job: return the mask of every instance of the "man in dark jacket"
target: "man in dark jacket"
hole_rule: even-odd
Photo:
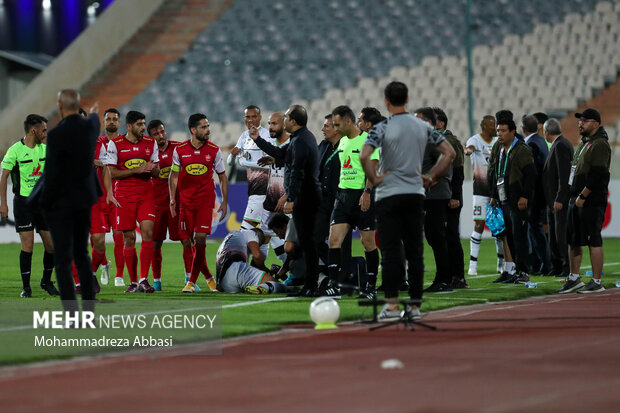
[[[568,247],[566,238],[569,191],[568,179],[570,174],[571,162],[573,155],[573,148],[570,142],[562,136],[560,122],[553,118],[546,121],[543,126],[543,131],[546,141],[551,143],[550,152],[543,169],[543,185],[547,207],[547,211],[552,270],[548,275],[567,277],[570,271],[568,255]]]
[[[599,112],[593,109],[588,109],[574,115],[580,120],[578,126],[582,139],[575,151],[571,166],[571,173],[569,177],[570,197],[568,212],[568,243],[570,247],[570,263],[571,273],[566,283],[558,292],[567,293],[576,290],[580,293],[592,293],[605,291],[601,280],[604,258],[601,233],[604,216],[607,206],[608,186],[610,178],[610,172],[611,150],[606,132],[601,125],[601,118]],[[582,258],[582,247],[586,244],[589,248],[593,277],[584,287],[579,275]]]
[[[493,198],[500,201],[505,220],[507,241],[516,266],[516,272],[511,276],[505,271],[495,282],[516,283],[525,283],[529,281],[529,277],[527,273],[529,257],[527,238],[527,228],[528,208],[533,195],[536,177],[536,172],[531,151],[528,146],[521,140],[516,138],[516,126],[513,120],[499,119],[497,126],[498,142],[502,145],[499,156],[499,160],[495,169],[496,175],[496,185]]]
[[[318,178],[319,168],[318,150],[315,137],[307,128],[307,113],[304,107],[297,105],[292,105],[284,115],[284,124],[286,131],[290,133],[290,144],[283,148],[272,145],[259,136],[257,127],[251,127],[250,136],[264,152],[276,158],[284,159],[288,175],[287,200],[283,208],[283,213],[292,214],[300,245],[304,253],[307,271],[303,288],[295,295],[305,297],[313,297],[317,295],[318,271],[318,258],[316,246],[314,239],[314,228],[316,213],[321,197],[321,191]]]
[[[88,240],[90,228],[90,216],[92,206],[102,194],[93,166],[95,149],[100,125],[96,104],[91,110],[91,115],[85,118],[79,115],[79,94],[76,90],[66,89],[59,92],[58,99],[58,108],[63,119],[56,128],[48,132],[46,162],[46,167],[40,201],[45,207],[45,217],[50,229],[56,252],[55,257],[55,267],[61,298],[65,311],[76,311],[75,293],[71,272],[72,260],[77,268],[82,288],[83,310],[93,311],[94,305],[94,297],[92,269],[88,251]]]
[[[548,154],[548,147],[543,137],[538,134],[538,120],[534,115],[523,116],[522,123],[522,128],[525,138],[525,142],[531,149],[536,171],[536,183],[533,201],[529,207],[528,224],[528,228],[529,250],[532,258],[530,272],[533,274],[545,274],[551,271],[550,267],[548,250],[546,237],[542,228],[546,210],[545,198],[543,188],[542,178],[543,170]]]

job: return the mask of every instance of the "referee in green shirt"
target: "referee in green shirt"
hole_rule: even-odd
[[[32,296],[30,282],[32,255],[35,229],[39,233],[44,245],[45,251],[43,257],[43,276],[40,283],[41,288],[53,296],[60,295],[51,280],[51,276],[54,266],[53,246],[50,233],[45,222],[39,205],[35,202],[28,204],[26,200],[42,175],[45,166],[46,146],[43,142],[47,135],[47,119],[40,115],[29,114],[24,122],[25,136],[9,148],[1,163],[2,173],[0,179],[0,217],[5,220],[8,216],[7,189],[8,176],[11,176],[14,194],[13,207],[16,229],[21,241],[20,268],[23,285],[21,296],[25,298]]]
[[[366,258],[366,268],[368,276],[368,283],[374,288],[376,283],[379,261],[379,254],[376,246],[375,237],[376,229],[372,186],[367,180],[360,161],[360,153],[368,135],[357,127],[354,113],[349,107],[343,105],[335,108],[332,112],[332,119],[334,127],[342,137],[338,149],[341,166],[338,190],[331,218],[329,240],[328,268],[329,272],[329,282],[326,288],[321,291],[321,295],[336,296],[340,294],[338,286],[342,263],[341,246],[346,234],[353,228],[359,228]],[[379,153],[377,149],[371,156],[371,160],[379,161]]]

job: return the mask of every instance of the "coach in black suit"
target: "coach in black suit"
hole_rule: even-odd
[[[528,116],[524,116],[522,120],[522,128],[525,138],[525,142],[531,149],[534,160],[537,176],[534,195],[534,200],[529,211],[528,220],[528,236],[530,247],[529,249],[531,257],[530,261],[532,265],[530,272],[532,274],[542,274],[550,272],[550,266],[547,241],[546,237],[542,229],[543,219],[546,213],[546,206],[542,180],[543,169],[548,155],[548,147],[543,137],[538,134],[538,120],[532,115]]]
[[[563,276],[568,276],[570,272],[570,266],[566,234],[567,228],[567,212],[569,197],[569,179],[574,149],[570,142],[562,136],[560,122],[553,118],[546,121],[543,127],[545,138],[548,142],[552,143],[549,155],[543,169],[543,185],[545,194],[547,210],[552,269],[548,275]]]
[[[80,278],[83,303],[83,310],[93,310],[94,304],[93,280],[91,262],[88,253],[88,239],[90,228],[91,207],[102,193],[95,174],[94,163],[94,155],[100,124],[96,106],[91,109],[91,114],[86,119],[79,114],[79,92],[67,88],[58,93],[58,108],[63,119],[56,127],[48,133],[46,159],[45,178],[40,198],[56,250],[55,267],[58,284],[65,311],[78,311],[71,272],[72,261],[74,261]]]

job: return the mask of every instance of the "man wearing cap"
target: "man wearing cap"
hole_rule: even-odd
[[[570,267],[571,272],[566,283],[557,293],[561,294],[576,291],[580,293],[592,293],[604,291],[601,279],[604,258],[601,233],[604,216],[607,205],[608,185],[610,178],[611,149],[608,140],[608,136],[601,124],[601,117],[597,110],[590,108],[574,115],[578,120],[578,126],[582,139],[575,151],[571,166],[571,172],[569,177],[570,193],[568,212],[568,236]],[[579,274],[582,258],[582,246],[589,246],[593,277],[585,286],[581,279]]]

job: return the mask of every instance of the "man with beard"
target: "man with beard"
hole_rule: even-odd
[[[568,214],[568,236],[570,267],[571,273],[566,283],[558,292],[567,293],[577,290],[578,293],[593,293],[600,292],[605,290],[601,280],[604,259],[603,244],[601,233],[604,216],[607,206],[608,186],[610,178],[610,169],[611,151],[607,133],[601,125],[601,119],[600,114],[597,110],[589,108],[580,113],[576,113],[575,117],[579,119],[578,124],[579,131],[582,138],[580,143],[574,152],[569,179],[570,195]],[[588,245],[592,267],[592,278],[585,286],[581,280],[579,274],[583,254],[582,247]]]
[[[258,160],[258,165],[262,167],[269,167],[270,173],[265,198],[263,205],[264,210],[261,219],[261,228],[268,242],[261,246],[264,256],[268,255],[269,242],[279,259],[284,263],[286,259],[286,255],[284,249],[284,242],[272,231],[268,228],[268,224],[275,213],[281,211],[286,200],[285,166],[282,160],[276,161],[273,157],[265,156]],[[275,146],[283,148],[289,144],[289,134],[284,131],[283,113],[277,112],[271,115],[268,122],[270,136],[275,142]]]
[[[221,213],[220,222],[224,219],[227,211],[228,189],[228,183],[221,151],[217,145],[209,141],[210,131],[210,126],[205,114],[198,113],[190,116],[187,124],[191,134],[191,139],[177,146],[173,154],[173,163],[169,178],[170,204],[170,211],[172,218],[177,215],[176,209],[177,189],[179,193],[179,220],[180,226],[179,233],[181,240],[192,240],[194,244],[190,278],[181,292],[192,293],[196,291],[195,284],[200,273],[203,272],[209,286],[214,291],[216,287],[215,281],[209,271],[206,260],[206,238],[211,232],[215,199],[215,184],[213,178],[213,170],[218,174],[222,196],[222,202],[217,212]]]
[[[123,253],[129,274],[131,283],[125,293],[142,292],[151,293],[155,291],[148,281],[148,276],[152,260],[154,247],[153,236],[155,213],[151,176],[159,174],[159,160],[157,143],[151,138],[144,135],[146,127],[145,115],[136,111],[129,111],[126,116],[127,134],[121,135],[109,142],[106,159],[104,163],[108,166],[110,173],[106,174],[105,185],[108,192],[107,197],[108,202],[113,202],[117,206],[116,229],[123,232],[124,244]],[[135,246],[136,238],[136,222],[139,222],[142,240],[140,255],[140,277],[138,280],[137,263],[137,255]],[[113,191],[111,179],[116,179]]]
[[[125,261],[123,253],[124,246],[123,233],[116,229],[116,206],[112,203],[107,203],[107,190],[104,184],[103,174],[109,173],[109,168],[104,168],[103,159],[100,155],[99,159],[95,158],[95,165],[98,169],[97,171],[104,194],[100,201],[101,208],[104,218],[107,233],[112,229],[114,244],[114,254],[116,269],[115,280],[115,286],[120,287],[126,286],[123,279],[123,274],[125,266]],[[107,152],[108,143],[119,136],[118,130],[120,125],[120,112],[115,108],[109,108],[104,113],[104,122],[105,134],[100,136],[96,150],[96,154],[102,151]],[[102,284],[107,285],[107,279],[109,279],[109,260],[108,264],[103,267],[101,276],[102,280]]]
[[[149,136],[155,140],[158,146],[159,162],[159,174],[153,177],[152,180],[155,203],[155,217],[153,237],[154,241],[154,254],[152,263],[153,281],[153,286],[156,291],[161,291],[161,279],[162,257],[161,249],[167,233],[171,241],[180,241],[178,232],[179,228],[178,214],[175,218],[170,215],[170,202],[168,180],[170,174],[174,149],[181,143],[168,140],[165,127],[162,121],[157,119],[149,122],[147,129]],[[189,239],[182,240],[183,248],[183,257],[185,268],[185,283],[189,278],[189,273],[191,269],[192,255],[192,247]]]
[[[269,168],[265,168],[258,165],[258,160],[264,157],[265,153],[261,150],[249,136],[249,131],[254,127],[258,129],[259,136],[270,143],[274,144],[275,142],[271,137],[268,130],[260,126],[260,123],[262,118],[260,108],[254,105],[246,106],[244,120],[247,129],[241,135],[237,143],[231,152],[231,157],[236,157],[237,163],[241,166],[246,168],[248,185],[248,201],[241,226],[242,229],[250,229],[257,226],[261,223],[264,209],[263,206],[269,179]],[[229,158],[229,165],[233,158]]]
[[[47,136],[47,119],[40,115],[29,114],[24,121],[25,136],[9,148],[2,161],[2,174],[0,180],[0,218],[4,219],[8,218],[7,187],[8,178],[11,174],[14,195],[13,206],[16,230],[19,235],[21,243],[21,250],[19,260],[23,289],[20,296],[24,298],[32,297],[32,291],[30,285],[31,268],[35,228],[39,234],[43,242],[45,250],[43,257],[43,276],[40,284],[41,288],[53,296],[60,295],[51,280],[51,275],[54,268],[54,252],[52,239],[40,207],[37,203],[26,203],[26,200],[43,174],[46,156],[46,146],[43,142]]]

